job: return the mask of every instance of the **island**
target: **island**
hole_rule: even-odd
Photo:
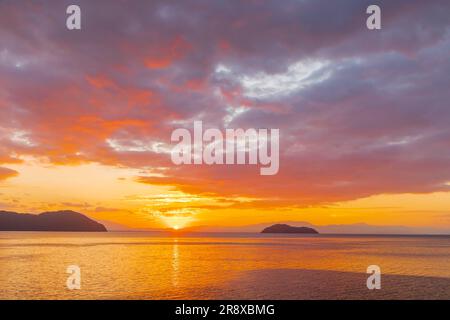
[[[319,232],[312,228],[306,227],[296,227],[285,224],[277,224],[267,227],[260,232],[263,233],[283,233],[294,234],[292,233],[299,234],[318,234]]]
[[[47,231],[70,232],[108,232],[105,226],[80,213],[72,211],[64,211],[46,212],[39,214],[27,214],[4,211],[0,211],[0,231]]]

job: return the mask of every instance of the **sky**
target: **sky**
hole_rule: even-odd
[[[186,0],[180,1],[24,1],[1,0],[0,5],[0,210],[36,213],[46,211],[68,209],[84,213],[95,219],[105,220],[135,228],[167,227],[176,228],[205,225],[234,226],[282,220],[305,221],[320,225],[329,224],[367,223],[377,225],[450,227],[450,4],[448,0],[342,1],[309,0],[239,1]],[[280,130],[280,167],[277,175],[261,176],[257,167],[246,165],[174,165],[170,157],[172,131],[177,128],[192,128],[195,120],[211,128],[276,128]],[[81,7],[82,30],[66,30],[66,9],[72,3]],[[371,4],[379,4],[382,12],[382,30],[368,30],[366,8]]]

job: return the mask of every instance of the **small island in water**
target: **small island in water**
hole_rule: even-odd
[[[299,234],[318,234],[319,232],[312,228],[306,227],[296,227],[285,224],[277,224],[267,227],[260,232],[263,233],[283,233],[294,234],[292,233]]]
[[[66,211],[46,212],[39,214],[23,214],[14,212],[0,211],[0,231],[43,231],[76,232],[107,232],[105,226],[80,213],[72,211]]]

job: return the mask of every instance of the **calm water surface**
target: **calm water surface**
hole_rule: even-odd
[[[148,233],[54,233],[0,232],[0,299],[450,299],[450,237],[426,236],[340,236],[326,235],[298,236],[246,234],[198,234],[184,235]],[[373,291],[366,288],[367,266],[376,264],[382,269],[382,289]],[[67,270],[68,265],[78,265],[82,271],[81,290],[70,291],[66,288]]]

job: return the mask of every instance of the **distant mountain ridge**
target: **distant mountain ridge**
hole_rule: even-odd
[[[55,231],[78,232],[107,232],[105,226],[80,213],[67,210],[65,211],[46,212],[39,214],[28,214],[4,211],[0,211],[0,231]]]
[[[274,224],[287,224],[291,226],[302,226],[312,228],[316,230],[321,234],[389,234],[396,235],[394,234],[405,235],[412,234],[416,235],[420,234],[435,235],[446,235],[450,234],[450,228],[422,227],[399,226],[393,225],[387,225],[383,226],[379,225],[371,225],[364,223],[324,225],[315,225],[305,221],[275,221],[271,222],[240,226],[198,226],[186,228],[185,231],[196,232],[202,232],[237,233],[241,232],[252,233],[259,233],[261,230]]]

